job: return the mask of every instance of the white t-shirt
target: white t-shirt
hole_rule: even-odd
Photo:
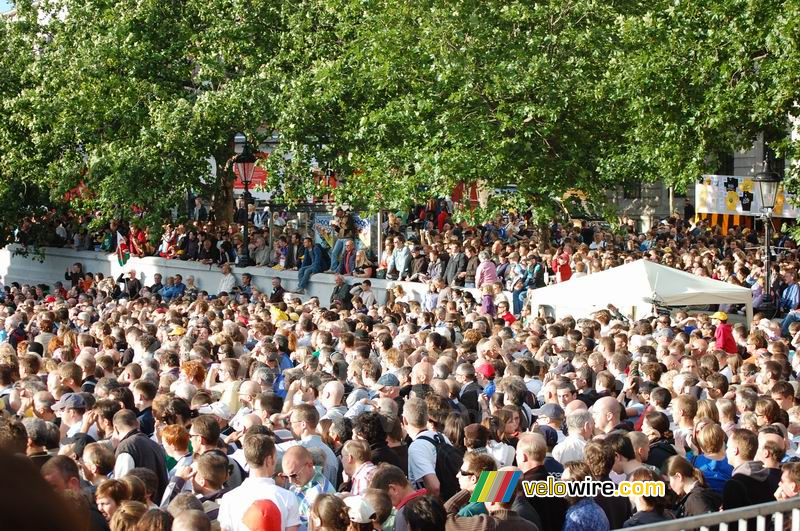
[[[255,501],[266,500],[272,502],[276,516],[280,515],[280,525],[277,529],[284,530],[288,527],[300,525],[299,507],[296,496],[288,490],[276,486],[272,478],[257,478],[249,477],[237,488],[224,495],[220,501],[218,520],[223,531],[249,531],[248,527],[242,522],[243,515]]]

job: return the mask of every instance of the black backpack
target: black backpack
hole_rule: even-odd
[[[433,438],[425,436],[421,436],[417,438],[433,444],[436,450],[436,456],[435,471],[440,483],[440,499],[446,501],[461,490],[458,479],[459,472],[463,463],[463,454],[453,446],[447,443],[440,434],[436,434]]]

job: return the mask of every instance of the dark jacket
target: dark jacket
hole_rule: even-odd
[[[276,303],[283,302],[284,295],[287,291],[281,286],[277,286],[279,287],[273,289],[270,293],[269,298],[269,303]]]
[[[343,275],[352,275],[355,269],[356,250],[354,249],[348,254],[346,250],[342,252],[341,259],[338,265],[338,270],[337,272]]]
[[[417,280],[417,277],[421,274],[426,274],[427,272],[429,262],[427,257],[420,255],[419,256],[411,258],[410,265],[408,271],[408,278],[412,280]]]
[[[721,497],[717,492],[710,488],[704,487],[697,483],[690,492],[683,496],[676,504],[676,517],[680,518],[700,515],[719,511],[722,503]]]
[[[774,495],[775,489],[770,489],[770,479],[768,470],[764,468],[762,463],[757,461],[749,461],[734,469],[734,473],[723,488],[722,507],[725,510],[748,506],[766,502],[775,501]]]
[[[117,284],[122,284],[123,286],[120,291],[120,296],[131,300],[137,298],[142,288],[141,282],[135,278],[134,279],[126,278],[124,273],[121,273],[117,279]]]
[[[601,494],[595,497],[595,502],[602,508],[608,519],[611,529],[620,529],[626,521],[632,516],[632,509],[630,501],[627,497],[616,496],[606,497]],[[608,476],[601,478],[602,481],[611,481],[610,477]]]
[[[465,270],[466,274],[464,281],[466,283],[475,284],[475,277],[478,265],[479,265],[479,260],[477,255],[474,255],[467,261]]]
[[[72,288],[78,287],[83,277],[82,273],[76,273],[68,270],[65,274],[64,279],[70,282]]]
[[[292,269],[298,267],[298,257],[299,249],[297,245],[288,244],[287,249],[285,267],[287,269]]]
[[[459,401],[467,410],[469,417],[471,423],[479,423],[482,415],[479,403],[479,396],[483,391],[482,387],[476,382],[470,382],[463,387],[460,394]]]
[[[147,407],[139,413],[137,418],[139,422],[140,429],[143,433],[149,437],[153,435],[155,426],[155,422],[151,407]]]
[[[309,249],[304,249],[303,254],[302,267],[311,267],[312,273],[318,273],[322,272],[323,266],[322,253],[322,249],[319,244],[315,244]]]
[[[464,279],[459,277],[459,273],[466,271],[467,260],[466,255],[462,252],[460,252],[451,256],[445,269],[444,277],[448,286],[464,286]]]
[[[371,453],[371,460],[375,465],[379,465],[381,463],[387,463],[395,466],[400,467],[401,461],[395,452],[388,446],[386,442],[382,442],[382,443],[370,445]]]
[[[659,514],[653,511],[640,511],[635,514],[624,522],[623,527],[627,528],[636,526],[653,524],[674,519],[669,513]],[[612,523],[611,529],[615,529]]]
[[[168,483],[168,476],[166,466],[166,456],[162,447],[138,430],[133,430],[123,437],[116,449],[115,456],[125,453],[129,454],[133,459],[135,466],[147,468],[155,472],[158,479],[158,490],[154,499],[161,499]]]
[[[561,531],[564,523],[568,506],[567,500],[563,498],[537,497],[528,498],[528,500],[541,519],[542,525],[542,531]],[[522,474],[522,481],[546,481],[549,475],[543,466],[538,466]]]
[[[343,284],[334,286],[334,288],[330,298],[330,302],[333,306],[334,301],[340,301],[343,305],[344,308],[349,310],[352,309],[352,295],[350,292],[350,286],[345,283]]]
[[[650,452],[646,464],[653,466],[661,470],[663,464],[668,458],[677,454],[675,448],[664,439],[661,439],[650,445]]]

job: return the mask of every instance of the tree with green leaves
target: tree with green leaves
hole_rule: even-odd
[[[0,170],[10,183],[26,182],[46,191],[51,203],[62,203],[66,194],[80,185],[87,190],[69,205],[99,214],[98,219],[133,217],[133,209],[142,210],[145,223],[156,227],[168,219],[170,210],[184,202],[188,191],[208,192],[222,198],[221,205],[231,211],[233,138],[240,131],[248,133],[255,142],[274,119],[273,95],[278,91],[269,72],[273,53],[281,35],[280,6],[270,2],[229,0],[164,2],[156,0],[57,0],[35,4],[28,0],[17,3],[18,17],[4,25],[3,44],[11,44],[20,67],[15,70],[19,84],[3,93],[4,132],[18,130],[29,150],[15,150],[13,137],[4,151],[17,153],[6,157]],[[217,166],[210,172],[208,158],[213,157]]]
[[[618,21],[619,46],[608,62],[608,94],[619,103],[620,116],[625,124],[622,140],[607,153],[601,166],[603,174],[642,180],[662,179],[681,188],[692,185],[701,174],[717,171],[719,155],[750,147],[760,133],[764,133],[772,148],[781,156],[797,159],[800,143],[796,137],[792,142],[790,116],[800,116],[800,42],[797,38],[800,18],[800,3],[777,0],[736,0],[685,2],[663,1],[649,2],[645,12],[621,15]],[[797,179],[793,174],[790,184],[795,187]]]

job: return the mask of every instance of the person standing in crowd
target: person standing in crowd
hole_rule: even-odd
[[[0,310],[0,458],[12,452],[49,485],[93,516],[89,529],[108,525],[97,506],[117,525],[150,525],[159,515],[146,516],[142,503],[156,501],[176,516],[173,529],[255,529],[268,523],[279,529],[323,525],[390,527],[394,508],[396,529],[488,529],[537,526],[541,531],[621,527],[795,497],[800,490],[794,465],[800,410],[795,404],[800,324],[794,321],[793,284],[800,262],[793,240],[780,234],[785,257],[771,265],[776,294],[786,294],[785,316],[758,314],[746,324],[738,306],[722,305],[723,312],[690,310],[667,314],[627,313],[612,300],[597,313],[552,316],[520,301],[534,302],[547,277],[565,280],[564,267],[588,276],[640,259],[750,287],[764,283],[762,257],[752,249],[754,235],[732,226],[724,236],[702,219],[692,226],[675,216],[645,235],[629,224],[621,233],[553,224],[546,235],[520,216],[500,217],[484,225],[452,224],[441,205],[432,204],[407,217],[393,214],[378,272],[390,280],[370,282],[360,253],[351,271],[345,234],[338,266],[360,280],[354,287],[324,273],[329,256],[295,220],[251,233],[253,243],[272,241],[279,252],[266,261],[286,270],[297,266],[300,288],[317,293],[341,283],[335,298],[288,296],[277,277],[266,294],[255,287],[276,272],[254,265],[238,290],[232,272],[202,271],[204,286],[185,285],[175,270],[198,269],[198,245],[217,241],[243,251],[242,226],[196,222],[167,228],[162,259],[147,263],[147,278],[162,277],[143,291],[135,275],[81,270],[75,286],[57,267],[53,285],[8,283]],[[568,481],[646,479],[657,466],[676,497],[565,499],[510,495],[509,503],[466,503],[484,473],[502,465],[499,472],[521,471],[523,480],[547,480],[562,470]],[[85,228],[63,223],[64,243],[86,238]],[[364,494],[345,502],[335,492]],[[482,310],[477,289],[485,290],[486,310]]]
[[[305,237],[302,242],[304,248],[302,261],[298,273],[298,288],[296,292],[300,295],[304,293],[312,274],[323,272],[323,266],[322,251],[320,246],[313,243],[313,239],[309,237]]]

